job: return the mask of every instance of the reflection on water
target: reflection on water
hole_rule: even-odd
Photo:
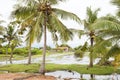
[[[82,57],[84,58],[78,58],[74,57],[73,53],[69,54],[53,54],[46,57],[46,63],[50,63],[63,64],[89,64],[89,57],[87,56]],[[28,59],[23,59],[25,60],[13,60],[13,63],[16,64],[23,64],[28,62]],[[32,63],[40,63],[42,59],[42,57],[38,57],[36,58],[32,58]],[[99,58],[97,58],[94,62],[95,65],[99,60]],[[6,61],[5,61],[1,61],[0,64],[6,64],[6,63]],[[9,61],[7,61],[8,62],[7,64],[10,64]]]
[[[47,75],[53,76],[57,78],[57,80],[120,80],[120,75],[116,74],[108,75],[98,75],[84,74],[80,74],[74,71],[68,72],[70,71],[54,71],[56,72],[51,72],[44,74]]]

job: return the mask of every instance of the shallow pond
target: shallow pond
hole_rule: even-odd
[[[82,57],[84,58],[77,58],[72,54],[74,53],[71,53],[67,54],[53,54],[46,57],[46,63],[50,63],[61,64],[89,64],[89,57],[87,56]],[[13,60],[13,63],[16,64],[24,64],[28,62],[28,59],[27,58],[23,60]],[[40,63],[42,61],[42,57],[35,57],[37,58],[32,58],[32,63]],[[2,64],[5,65],[6,63],[6,61],[0,61],[1,66]],[[94,64],[96,64],[99,60],[99,58],[97,58],[96,60],[95,58]],[[8,64],[10,64],[8,60],[7,63]]]
[[[90,74],[80,74],[74,71],[69,72],[71,71],[56,71],[54,72],[50,72],[45,74],[48,75],[54,76],[58,79],[56,80],[82,80],[80,79],[85,80],[120,80],[120,75],[116,74],[106,75],[91,75],[93,76],[92,78]]]

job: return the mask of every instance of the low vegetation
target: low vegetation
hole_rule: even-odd
[[[81,74],[90,74],[105,75],[115,73],[115,72],[120,73],[120,70],[118,69],[113,68],[115,67],[109,66],[100,66],[96,65],[92,68],[87,68],[89,67],[85,65],[81,65],[75,64],[70,65],[56,64],[47,64],[46,67],[46,72],[50,72],[58,70],[64,70],[71,71],[75,71]],[[19,72],[34,73],[38,73],[38,68],[39,70],[40,65],[35,63],[36,64],[29,64],[31,65],[25,64],[15,64],[2,66],[0,67],[0,71],[6,71],[14,73]]]

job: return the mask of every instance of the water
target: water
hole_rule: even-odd
[[[84,58],[76,58],[73,54],[73,53],[69,54],[53,54],[46,57],[46,63],[50,63],[61,64],[89,64],[89,57],[87,56],[82,57]],[[13,63],[16,64],[24,64],[28,62],[28,59],[23,59],[25,60],[13,60]],[[42,61],[42,57],[38,57],[36,58],[32,58],[32,63],[40,63]],[[5,65],[6,63],[6,61],[2,61],[1,60],[0,65]],[[97,58],[94,62],[95,65],[99,60],[99,58]],[[8,64],[10,64],[8,60],[7,63]]]
[[[91,80],[90,74],[80,74],[74,71],[71,72],[67,71],[54,71],[56,72],[51,72],[44,74],[47,75],[53,76],[57,78],[57,80],[80,80],[82,76],[82,79],[89,80]],[[120,80],[120,75],[116,74],[113,74],[109,75],[93,75],[93,80]]]

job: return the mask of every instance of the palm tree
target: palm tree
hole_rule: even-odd
[[[84,20],[84,24],[85,32],[89,33],[88,36],[89,34],[91,47],[90,52],[90,60],[89,67],[93,67],[93,47],[95,34],[94,29],[91,29],[90,27],[94,22],[95,24],[96,19],[97,21],[97,17],[98,11],[101,9],[97,9],[93,12],[91,9],[91,8],[88,7],[87,10],[87,18],[88,19]]]
[[[27,37],[26,40],[29,50],[28,48],[29,52],[28,61],[28,64],[31,64],[31,46],[34,41],[35,37],[33,34],[34,34],[34,30],[33,30],[30,28],[28,33],[26,37]]]
[[[8,42],[6,49],[6,55],[8,55],[8,48],[9,48],[12,41],[12,40],[16,39],[17,35],[17,31],[15,27],[16,27],[16,24],[14,20],[12,23],[11,21],[7,28],[5,28],[6,33],[2,36],[4,36],[4,40],[7,42]],[[11,60],[11,56],[10,59]],[[11,62],[13,61],[9,61]],[[12,53],[11,54],[12,56]]]
[[[5,28],[6,34],[4,34],[4,41],[7,42],[8,42],[8,43],[6,47],[6,57],[8,54],[8,50],[10,43],[11,42],[13,38],[12,33],[13,35],[13,30],[12,26],[8,26],[8,28]],[[6,61],[6,63],[7,63],[7,62]]]
[[[101,18],[96,20],[96,23],[92,24],[94,25],[91,25],[93,29],[97,29],[98,30],[97,34],[98,32],[97,36],[101,37],[105,40],[100,41],[98,44],[97,43],[94,49],[96,48],[97,50],[99,48],[100,51],[102,48],[103,52],[105,50],[103,49],[105,46],[109,48],[107,52],[106,50],[106,54],[104,54],[103,59],[102,57],[101,61],[104,61],[100,63],[102,63],[106,60],[110,57],[115,55],[118,54],[119,54],[120,48],[118,45],[119,43],[120,45],[120,34],[119,36],[120,32],[120,23],[119,19],[114,16],[110,15],[106,15],[108,16],[102,17]]]
[[[42,33],[43,35],[44,33],[44,41],[43,56],[43,60],[41,64],[40,70],[38,71],[42,74],[45,74],[45,63],[46,49],[47,31],[47,30],[53,34],[51,35],[57,34],[55,35],[59,35],[61,40],[64,41],[69,41],[67,40],[72,39],[72,32],[70,32],[67,28],[58,18],[59,17],[63,19],[67,19],[69,18],[74,20],[78,22],[79,23],[80,23],[80,19],[74,14],[60,9],[54,8],[52,8],[52,5],[57,4],[58,4],[59,1],[58,0],[20,0],[24,2],[25,2],[26,5],[22,6],[23,5],[19,5],[16,10],[11,14],[15,15],[12,17],[15,17],[20,20],[22,20],[23,24],[22,22],[21,27],[22,25],[21,29],[23,29],[27,27],[31,27],[31,28],[34,32],[33,36],[35,36],[36,40],[39,41],[40,41]],[[60,1],[64,1],[62,0],[61,0]]]
[[[21,45],[22,41],[20,36],[19,35],[15,35],[13,40],[12,40],[10,44],[11,52],[9,60],[12,65],[13,52],[15,48]]]

